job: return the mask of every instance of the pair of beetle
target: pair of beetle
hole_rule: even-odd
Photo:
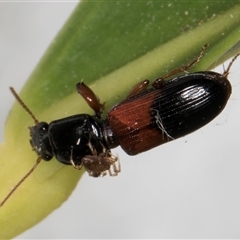
[[[78,83],[76,87],[78,92],[95,112],[94,117],[87,114],[80,114],[53,121],[49,124],[45,122],[39,122],[19,97],[13,88],[10,89],[18,102],[35,121],[35,126],[30,127],[30,142],[32,147],[38,156],[36,163],[31,170],[27,173],[7,196],[0,205],[1,207],[17,188],[34,170],[38,165],[42,159],[48,161],[55,157],[60,163],[71,165],[77,169],[81,169],[83,165],[89,175],[95,177],[104,176],[108,171],[111,176],[116,175],[120,172],[120,165],[117,157],[112,154],[110,149],[114,148],[120,145],[125,152],[130,155],[134,155],[151,149],[162,144],[186,135],[200,128],[208,123],[218,115],[224,108],[231,94],[231,85],[227,78],[230,69],[233,63],[239,54],[234,57],[226,70],[221,74],[210,71],[206,71],[190,73],[164,81],[166,79],[177,73],[185,71],[201,59],[206,44],[200,54],[196,59],[187,65],[173,71],[153,82],[152,88],[148,89],[149,81],[145,80],[134,87],[125,100],[113,107],[107,114],[106,120],[101,118],[101,114],[103,107],[98,98],[83,82]]]

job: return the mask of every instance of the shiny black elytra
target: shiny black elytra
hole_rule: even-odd
[[[87,114],[80,114],[53,121],[49,124],[45,122],[39,122],[15,92],[13,88],[10,89],[17,100],[26,111],[35,120],[35,126],[30,127],[30,142],[32,147],[38,156],[36,164],[20,181],[7,196],[0,205],[1,207],[17,188],[34,170],[38,165],[42,159],[48,161],[54,157],[60,162],[64,164],[71,165],[77,169],[81,169],[83,165],[89,175],[95,177],[104,176],[107,172],[112,176],[117,175],[120,170],[120,165],[117,157],[112,154],[110,149],[114,148],[120,145],[127,154],[134,155],[151,149],[162,144],[183,136],[196,130],[208,123],[222,111],[226,104],[231,93],[231,85],[227,78],[230,69],[233,63],[239,54],[234,57],[228,67],[223,74],[209,71],[190,73],[164,81],[166,79],[177,73],[185,71],[194,64],[199,61],[202,56],[205,46],[204,46],[198,58],[186,66],[179,68],[156,80],[152,83],[152,88],[148,89],[149,81],[145,80],[136,85],[129,94],[127,98],[112,108],[107,114],[107,118],[102,120],[101,115],[104,105],[100,103],[99,98],[83,82],[77,83],[77,91],[94,111],[95,115],[91,116]]]

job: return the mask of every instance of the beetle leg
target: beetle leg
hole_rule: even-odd
[[[94,156],[98,156],[96,149],[92,147],[94,146],[92,144],[89,140],[88,144],[87,144],[91,151],[93,157]],[[103,150],[101,151],[105,152],[105,149],[103,145]]]
[[[196,57],[193,61],[186,65],[172,71],[163,76],[162,77],[155,80],[152,85],[153,87],[158,88],[162,86],[163,80],[164,80],[172,76],[177,74],[178,73],[186,71],[190,68],[195,64],[200,61],[200,60],[202,57],[205,50],[208,46],[208,44],[205,44],[202,48],[201,52],[200,53],[197,58]]]
[[[73,154],[73,146],[71,146],[71,153],[70,158],[70,162],[73,167],[78,170],[81,170],[82,166],[82,164],[78,165],[75,164],[73,160],[73,156],[72,158]]]
[[[71,159],[70,158],[70,162],[73,167],[78,170],[81,170],[82,168],[82,164],[80,165],[75,165],[74,161]]]
[[[104,108],[104,103],[102,104],[99,99],[97,95],[86,85],[82,82],[78,82],[76,86],[78,93],[82,96],[89,106],[91,108],[94,110],[96,116],[99,117],[100,117],[102,112]]]
[[[232,65],[234,62],[238,57],[239,55],[240,57],[240,53],[239,53],[235,55],[232,59],[227,68],[222,75],[223,75],[226,79],[228,75]]]
[[[127,99],[147,89],[147,88],[149,84],[149,80],[145,80],[135,85],[132,89],[127,96]]]

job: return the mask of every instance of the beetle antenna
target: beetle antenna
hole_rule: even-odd
[[[159,78],[158,82],[166,79],[178,73],[185,72],[195,64],[199,62],[202,57],[204,53],[204,52],[209,45],[207,42],[202,48],[200,53],[197,58],[196,58],[191,62],[186,65],[172,71],[168,73],[160,78]],[[156,85],[156,84],[157,83],[153,84]],[[155,81],[156,82],[157,78]]]
[[[35,164],[34,165],[27,173],[14,187],[8,194],[0,204],[0,207],[2,207],[5,203],[17,189],[29,176],[37,167],[41,161],[42,159],[42,158],[40,155],[37,159]]]
[[[240,57],[240,53],[239,53],[235,55],[232,59],[227,68],[222,75],[225,77],[227,77],[229,73],[230,69],[232,66],[232,65],[234,62],[238,57],[239,55]]]
[[[37,125],[39,122],[34,115],[30,110],[24,103],[16,92],[13,87],[10,87],[10,91],[11,91],[15,98],[27,113],[31,116],[35,123]]]

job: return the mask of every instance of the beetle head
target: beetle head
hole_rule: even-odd
[[[49,125],[45,122],[41,122],[30,128],[30,134],[31,140],[30,138],[30,143],[33,149],[37,154],[37,155],[43,157],[41,158],[47,161],[51,160],[53,156],[52,152],[52,148],[50,142],[48,132],[48,127]]]

